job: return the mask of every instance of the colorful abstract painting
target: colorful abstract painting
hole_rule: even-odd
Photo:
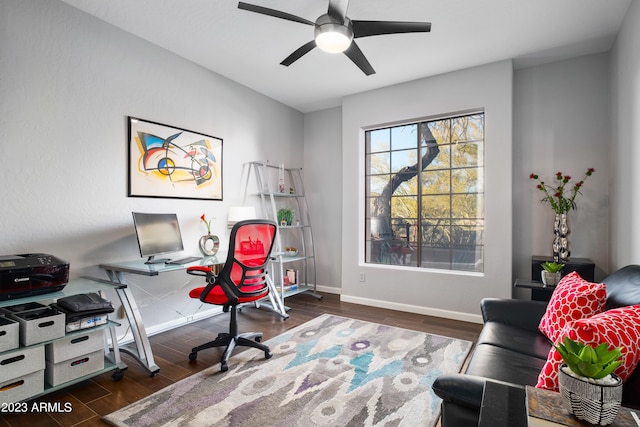
[[[222,200],[222,139],[183,129],[135,118],[129,116],[129,197],[153,197]]]

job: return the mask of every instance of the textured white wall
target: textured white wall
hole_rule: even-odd
[[[610,264],[612,271],[628,264],[640,264],[640,223],[637,219],[640,215],[640,146],[640,54],[640,2],[633,0],[626,15],[615,45],[612,50],[611,75],[612,98],[611,107],[613,124],[611,137],[612,145],[610,185],[611,209],[611,243]]]
[[[343,181],[342,296],[343,300],[467,320],[478,320],[480,298],[489,296],[510,297],[512,284],[511,263],[511,235],[512,69],[511,61],[505,61],[345,97],[343,104],[343,163],[342,167]],[[485,271],[484,275],[434,271],[430,270],[382,267],[364,263],[363,247],[364,231],[363,138],[363,128],[382,124],[463,111],[484,108],[486,116],[485,175],[485,214],[486,222]],[[360,273],[365,273],[366,281],[360,282]]]
[[[531,278],[531,255],[551,255],[553,212],[548,204],[540,203],[541,193],[535,187],[537,183],[529,179],[529,174],[534,172],[549,183],[558,170],[580,180],[590,166],[597,170],[586,182],[576,200],[577,209],[569,212],[569,224],[571,231],[569,238],[572,257],[589,258],[596,263],[596,279],[602,279],[608,271],[609,237],[609,163],[611,146],[609,136],[610,127],[609,104],[609,54],[597,54],[516,71],[514,78],[514,154],[513,158],[514,244],[513,260],[515,277]]]
[[[3,181],[0,222],[0,254],[40,252],[51,253],[70,261],[72,277],[88,274],[106,277],[96,266],[100,263],[139,258],[131,216],[132,210],[177,212],[181,225],[186,253],[197,253],[197,239],[207,230],[198,218],[203,213],[216,217],[212,229],[226,245],[228,241],[226,218],[228,208],[241,202],[244,189],[240,182],[242,165],[246,161],[267,160],[301,168],[303,161],[303,115],[296,111],[92,17],[61,2],[44,0],[20,1],[0,0],[0,177]],[[223,138],[224,201],[135,198],[127,198],[127,115],[177,126]],[[165,322],[183,319],[198,307],[187,295],[190,277],[183,273],[173,273],[150,279],[131,276],[146,324],[150,329]]]

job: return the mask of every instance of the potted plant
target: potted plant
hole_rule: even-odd
[[[277,215],[277,219],[278,223],[282,226],[289,226],[292,224],[294,213],[292,209],[288,208],[282,208],[278,210]]]
[[[541,273],[541,277],[542,281],[545,286],[554,286],[558,284],[561,278],[561,271],[565,264],[553,262],[548,261],[541,264],[542,269]]]
[[[608,425],[613,422],[621,405],[622,393],[622,380],[612,372],[622,363],[622,348],[614,348],[610,350],[607,343],[602,343],[594,348],[589,345],[574,341],[568,337],[564,337],[563,342],[555,347],[565,363],[561,365],[558,373],[560,392],[567,408],[578,418],[593,424]]]

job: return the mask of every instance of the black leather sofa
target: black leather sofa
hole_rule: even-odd
[[[538,325],[546,310],[546,302],[524,300],[487,298],[481,301],[481,309],[484,325],[477,343],[464,374],[446,374],[437,378],[433,385],[433,390],[442,400],[441,423],[442,427],[477,427],[484,386],[487,381],[502,382],[514,387],[523,388],[527,385],[535,385],[552,345],[543,334],[538,331]],[[624,306],[640,304],[640,265],[631,265],[620,269],[603,280],[607,289],[607,309]],[[636,368],[623,387],[623,405],[640,409],[640,368]]]

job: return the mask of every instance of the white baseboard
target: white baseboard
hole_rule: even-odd
[[[372,299],[353,296],[342,294],[340,300],[345,302],[369,306],[413,313],[449,319],[468,322],[481,324],[483,323],[481,315],[475,315],[467,313],[432,308],[392,302],[376,300]]]
[[[336,287],[324,286],[318,285],[316,289],[317,289],[317,291],[334,294],[340,294],[341,292],[341,288]]]

